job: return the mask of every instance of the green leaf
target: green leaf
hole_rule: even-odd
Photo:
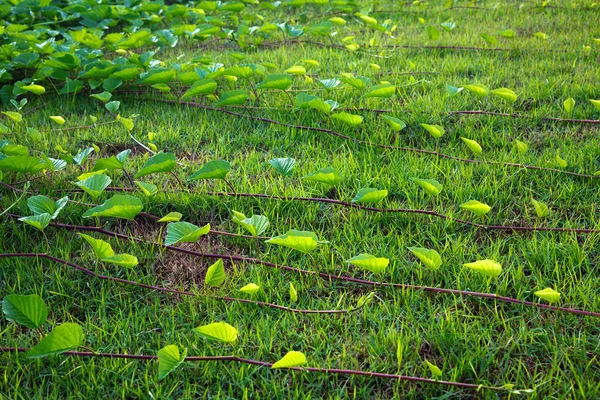
[[[489,91],[491,94],[496,96],[513,103],[517,101],[517,96],[515,92],[507,88],[500,88]]]
[[[20,113],[11,111],[6,111],[1,113],[5,115],[13,121],[17,123],[22,121],[22,116]]]
[[[452,97],[456,95],[461,92],[465,88],[460,87],[456,87],[448,84],[446,84],[446,90],[448,94]]]
[[[90,154],[94,151],[93,147],[89,147],[80,151],[74,156],[72,157],[73,159],[73,163],[78,166],[82,165],[86,161]]]
[[[443,127],[439,125],[433,125],[421,123],[420,126],[421,126],[425,129],[435,138],[441,138],[445,133],[445,131]]]
[[[101,258],[101,261],[118,265],[129,268],[133,267],[139,264],[137,257],[129,254],[118,254],[112,255],[107,257]]]
[[[461,139],[473,153],[473,154],[477,155],[481,155],[482,153],[482,148],[477,141],[465,138],[466,137],[461,137]]]
[[[292,282],[290,282],[289,291],[290,300],[293,302],[297,302],[298,300],[298,298],[297,291]]]
[[[427,360],[425,360],[425,362],[431,373],[436,379],[441,377],[442,376],[442,372],[441,369]]]
[[[475,95],[480,98],[487,96],[489,91],[486,87],[480,84],[472,84],[470,85],[464,85],[464,89],[468,90],[469,91]]]
[[[238,330],[232,326],[224,322],[219,322],[197,327],[192,330],[205,338],[219,341],[221,342],[230,343],[236,340],[238,335]]]
[[[493,277],[498,277],[502,271],[502,266],[495,261],[487,259],[480,260],[470,263],[466,263],[462,265],[466,267],[488,276]]]
[[[34,84],[30,84],[30,85],[21,86],[20,88],[23,90],[39,95],[43,94],[47,91],[46,90],[43,86]]]
[[[549,213],[549,209],[547,205],[541,202],[532,199],[532,203],[535,209],[537,216],[541,218],[546,217]]]
[[[178,212],[171,212],[169,213],[157,221],[160,222],[178,222],[182,218],[182,214]]]
[[[480,37],[485,40],[488,44],[493,45],[495,45],[498,41],[495,37],[488,34],[481,34]]]
[[[257,294],[260,289],[261,288],[257,285],[253,283],[250,283],[246,285],[239,289],[239,291],[252,295]]]
[[[364,94],[364,98],[390,98],[395,94],[396,90],[395,86],[394,86],[389,83],[384,83],[374,87],[368,92]]]
[[[376,203],[388,196],[388,190],[381,190],[374,188],[361,188],[351,202],[354,203]]]
[[[483,215],[487,213],[491,210],[491,207],[488,205],[475,200],[470,200],[460,205],[460,207],[464,209],[472,212],[478,215]]]
[[[232,67],[225,70],[224,70],[222,74],[226,76],[233,76],[238,78],[247,79],[248,79],[254,75],[254,71],[252,67],[246,65],[244,66],[236,65]]]
[[[2,303],[2,308],[5,315],[8,320],[28,327],[34,329],[40,327],[43,322],[47,319],[48,313],[47,307],[43,299],[38,294],[26,295],[11,294],[5,297]]]
[[[497,32],[498,35],[507,38],[514,38],[516,35],[514,31],[510,29],[506,29],[508,30],[504,30]]]
[[[181,100],[188,99],[186,98],[194,97],[199,95],[210,94],[214,93],[217,87],[217,82],[212,79],[202,79],[197,81],[182,95]]]
[[[321,86],[327,90],[331,90],[336,87],[341,83],[340,79],[336,78],[332,78],[328,79],[322,79],[324,80],[319,79],[318,81]]]
[[[525,143],[521,141],[517,140],[515,140],[517,148],[517,150],[520,154],[524,154],[528,149],[528,145]]]
[[[405,122],[397,118],[386,115],[381,115],[381,116],[388,124],[394,131],[399,131],[405,128],[406,126]]]
[[[119,120],[124,127],[129,131],[133,130],[134,126],[133,120],[128,118],[120,117]]]
[[[55,201],[43,195],[31,196],[27,201],[27,205],[30,210],[36,215],[47,213],[50,214],[52,219],[55,219],[59,214],[61,210],[65,207],[68,202],[69,198],[67,196]]]
[[[431,179],[422,179],[412,178],[411,180],[424,189],[427,193],[431,195],[436,196],[440,194],[443,188],[443,187],[438,181]]]
[[[554,302],[558,302],[560,299],[561,294],[557,291],[551,288],[545,288],[545,289],[534,292],[535,295],[551,303]]]
[[[289,351],[285,356],[271,366],[272,369],[297,367],[306,364],[307,362],[305,355],[303,353],[296,351]]]
[[[215,107],[221,107],[231,105],[241,105],[247,100],[248,96],[248,92],[245,90],[233,90],[225,93],[220,97],[218,102],[215,103]]]
[[[63,323],[55,328],[34,347],[26,354],[30,358],[39,358],[61,353],[75,349],[81,345],[84,339],[84,335],[83,330],[80,325],[73,323]]]
[[[287,74],[272,74],[265,77],[265,79],[256,86],[256,89],[267,89],[286,90],[293,84],[292,76]]]
[[[109,217],[122,218],[130,220],[133,220],[136,215],[140,213],[143,208],[143,204],[139,198],[129,195],[115,195],[99,206],[90,209],[83,214],[83,218],[98,217]]]
[[[172,69],[156,68],[157,69],[152,69],[140,75],[140,79],[137,84],[146,85],[152,85],[161,83],[166,84],[170,82],[176,78],[176,71]]]
[[[426,267],[431,270],[438,270],[442,264],[442,259],[440,255],[437,251],[430,249],[415,247],[409,247],[408,250],[421,260]]]
[[[205,164],[188,178],[188,181],[202,179],[225,179],[226,175],[229,173],[231,166],[229,162],[225,160],[213,160]]]
[[[106,109],[113,114],[116,114],[118,110],[120,107],[120,101],[111,101],[107,103],[106,102],[105,107]],[[109,92],[105,92],[105,93],[109,93],[110,94]]]
[[[566,168],[568,165],[567,161],[562,158],[561,158],[559,154],[557,154],[555,158],[556,162],[560,168]]]
[[[95,174],[84,180],[73,183],[79,187],[85,192],[91,196],[95,199],[105,190],[112,181],[112,180],[109,176],[102,174]]]
[[[430,25],[426,27],[426,31],[427,35],[430,40],[437,40],[440,36],[440,31],[434,26]]]
[[[341,113],[334,114],[330,117],[333,119],[341,122],[348,125],[353,126],[357,126],[363,123],[363,117],[359,115],[356,115],[344,112],[339,112]]]
[[[374,273],[383,273],[389,264],[390,260],[387,258],[379,258],[367,253],[363,253],[356,256],[347,260],[346,259],[346,263],[368,270]]]
[[[202,227],[199,227],[193,224],[186,222],[175,222],[167,224],[167,234],[165,242],[166,247],[180,242],[191,242],[189,243],[197,242],[200,237],[209,233],[210,231],[210,223]]]
[[[590,103],[594,106],[596,110],[600,111],[600,100],[596,100],[590,99]]]
[[[360,77],[346,76],[340,78],[341,81],[357,89],[361,90],[365,88],[370,81],[370,79],[365,77]]]
[[[136,179],[150,174],[157,173],[163,173],[172,171],[175,167],[177,162],[176,156],[172,153],[158,153],[150,158],[143,167],[135,176]]]
[[[104,103],[106,103],[111,99],[112,95],[110,92],[104,91],[105,92],[94,94],[92,94],[89,96],[97,99]]]
[[[290,74],[300,76],[306,75],[306,69],[302,66],[297,66],[297,65],[289,68],[284,71],[286,74]]]
[[[215,287],[219,286],[224,282],[226,277],[223,260],[219,258],[215,263],[210,266],[207,270],[205,278],[205,285],[215,286]]]
[[[103,240],[94,238],[94,237],[82,233],[78,233],[78,235],[88,242],[95,254],[98,259],[102,259],[113,256],[115,254],[114,251],[109,243]]]
[[[187,349],[184,348],[182,355],[176,345],[167,345],[158,351],[157,355],[158,359],[159,367],[159,375],[158,379],[161,380],[163,379],[172,372],[180,366],[184,361],[186,357],[187,353]]]
[[[139,181],[135,181],[135,183],[145,196],[150,197],[158,193],[158,187],[152,183],[148,183]]]
[[[30,156],[23,155],[21,156],[11,156],[4,158],[0,159],[0,169],[10,170],[26,174],[30,174],[35,173],[47,168],[48,166],[47,162],[44,161],[39,158]]]
[[[569,114],[571,114],[573,111],[575,104],[575,100],[571,97],[566,100],[565,100],[563,104],[565,111]]]
[[[41,231],[43,231],[51,221],[51,215],[47,213],[43,213],[37,215],[22,217],[18,220],[32,226]]]
[[[248,231],[254,236],[258,236],[265,232],[269,225],[269,221],[267,217],[260,215],[254,215],[250,218],[245,218],[241,219],[236,216],[233,217],[233,222],[243,227]]]
[[[314,250],[319,243],[316,234],[312,232],[304,231],[291,230],[283,235],[273,237],[265,242],[286,247],[305,253],[308,253]]]
[[[330,185],[336,185],[341,182],[343,178],[342,174],[338,170],[331,167],[326,167],[328,168],[323,168],[302,177],[302,179],[313,181]]]
[[[131,149],[127,149],[114,156],[97,160],[94,167],[94,171],[102,170],[106,170],[111,171],[117,169],[123,169],[125,165],[125,161],[131,152]]]
[[[273,166],[278,173],[284,176],[289,176],[291,173],[296,163],[296,161],[292,158],[277,158],[269,160],[269,164]]]

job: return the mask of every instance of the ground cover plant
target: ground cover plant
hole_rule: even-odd
[[[600,398],[600,307],[598,186],[600,179],[598,56],[600,48],[599,5],[591,1],[393,1],[321,0],[192,2],[11,0],[0,4],[0,116],[0,292],[3,314],[0,324],[0,397],[17,399],[115,396],[119,398]]]

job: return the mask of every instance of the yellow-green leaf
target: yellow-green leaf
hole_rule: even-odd
[[[66,124],[65,123],[65,119],[61,116],[50,116],[49,118],[54,122],[60,125]]]
[[[600,111],[600,100],[597,100],[591,99],[589,100],[592,105],[596,108],[596,110]]]
[[[421,260],[425,266],[431,270],[435,270],[439,269],[442,264],[442,259],[440,255],[437,251],[431,249],[415,247],[410,247],[407,249]]]
[[[433,125],[421,123],[420,126],[421,126],[429,132],[433,137],[437,138],[441,138],[445,133],[444,129],[442,126],[438,125]]]
[[[534,292],[535,295],[551,303],[559,301],[561,294],[557,291],[551,288],[545,288],[545,289]]]
[[[488,205],[475,200],[471,200],[469,201],[464,203],[459,206],[464,209],[472,212],[478,215],[483,215],[487,213],[491,210],[491,207]]]
[[[239,289],[239,291],[249,294],[253,295],[257,293],[260,289],[261,288],[257,285],[253,283],[250,283],[246,285]]]
[[[37,95],[41,95],[41,94],[45,93],[46,89],[43,86],[34,84],[29,84],[31,85],[22,86],[21,89],[33,93]]]
[[[305,356],[303,353],[295,351],[290,351],[282,358],[271,366],[272,369],[283,368],[288,368],[297,367],[306,364],[307,361]]]
[[[6,112],[2,112],[2,113],[15,122],[17,122],[17,123],[22,121],[22,116],[20,113],[11,111],[4,111]]]
[[[171,212],[169,213],[157,221],[160,222],[178,222],[182,218],[182,214],[178,212]]]
[[[570,97],[571,98],[566,99],[563,104],[564,108],[567,113],[571,114],[573,110],[575,105],[575,101],[574,99]]]
[[[528,145],[522,141],[516,140],[515,141],[517,147],[517,151],[521,154],[524,154],[528,149]]]
[[[537,216],[541,218],[547,216],[549,213],[549,209],[547,205],[541,202],[532,199],[532,203],[535,209]]]
[[[502,266],[495,261],[487,259],[480,260],[470,263],[466,263],[462,265],[466,267],[488,276],[495,277],[499,276],[502,271]]]
[[[469,91],[474,94],[478,97],[484,97],[489,93],[488,89],[484,86],[480,84],[472,84],[470,85],[464,85],[463,88]]]
[[[383,273],[389,264],[390,260],[387,258],[379,258],[367,253],[363,253],[356,256],[347,260],[346,259],[346,263],[368,270],[375,273]]]
[[[425,362],[431,373],[434,377],[435,378],[439,378],[442,376],[442,372],[441,369],[434,364],[430,362],[427,360],[425,360]]]
[[[427,193],[431,195],[436,196],[440,194],[443,188],[442,183],[441,185],[438,181],[431,179],[423,179],[411,178],[413,179],[411,180],[424,189]]]
[[[223,260],[219,259],[207,269],[205,280],[205,285],[216,286],[220,286],[224,281],[226,277]]]
[[[161,380],[181,365],[185,359],[188,350],[184,348],[181,355],[177,345],[167,345],[158,351],[157,355],[158,359],[159,367],[159,380]]]
[[[292,282],[290,282],[289,292],[290,300],[293,302],[297,302],[298,300],[297,291],[294,286]]]
[[[197,327],[192,330],[205,338],[219,341],[221,342],[230,343],[236,340],[238,335],[238,330],[232,326],[224,322],[219,322]]]
[[[306,74],[306,70],[305,67],[296,65],[289,68],[284,71],[285,73],[294,75],[301,76]]]
[[[517,101],[517,96],[515,92],[510,89],[506,88],[500,88],[492,90],[491,89],[490,93],[496,96],[513,103]]]
[[[481,146],[477,141],[465,138],[466,137],[461,137],[461,139],[467,146],[475,155],[481,155],[482,153],[482,148]]]
[[[561,156],[557,154],[555,158],[556,162],[560,168],[566,168],[568,164],[567,161],[560,157]]]

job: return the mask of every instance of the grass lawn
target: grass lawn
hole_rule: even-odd
[[[372,1],[202,2],[179,5],[133,1],[107,7],[84,1],[33,1],[0,4],[0,75],[3,118],[0,122],[0,293],[6,318],[0,318],[0,399],[97,398],[342,399],[393,398],[529,398],[533,399],[600,398],[600,172],[600,102],[598,71],[600,44],[599,6],[590,1]],[[15,322],[6,295],[41,295],[49,314],[31,328]],[[26,354],[54,329],[66,323],[80,326],[85,338],[58,337],[51,352],[71,351],[35,359]],[[33,218],[39,229],[18,219],[36,214],[29,199],[40,195],[70,199],[55,219]],[[234,356],[226,360],[188,359],[160,380],[156,354],[169,344],[192,357]],[[101,261],[80,233],[109,242],[115,253],[137,256],[137,265],[127,266]],[[128,219],[88,212],[116,195],[143,206]],[[213,340],[193,329],[222,321],[237,329],[236,340]],[[157,221],[173,211],[197,228],[210,224],[210,232],[192,238],[174,232],[184,225]],[[269,368],[290,351],[302,352],[307,362],[293,370]],[[224,159],[208,177],[226,179],[188,179],[206,163]],[[294,167],[281,174],[269,161],[292,158]],[[106,168],[111,157],[130,149],[124,166]],[[323,168],[333,168],[326,183],[305,177]],[[68,161],[63,168],[39,167],[47,157]],[[187,95],[200,83],[217,88]],[[264,89],[278,78],[287,90]],[[268,228],[260,229],[255,215],[268,218]],[[534,294],[548,287],[561,294],[552,296]],[[376,256],[362,261],[348,261],[361,254]],[[478,200],[475,212],[460,206]],[[253,282],[259,292],[238,290]],[[175,155],[158,163],[159,152]],[[35,165],[24,166],[26,153]]]

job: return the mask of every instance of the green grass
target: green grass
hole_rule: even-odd
[[[429,377],[425,359],[442,368],[444,380],[499,386],[510,382],[518,389],[535,389],[535,393],[519,396],[378,379],[283,371],[225,362],[187,363],[159,383],[157,362],[57,356],[34,360],[12,353],[0,354],[0,397],[10,399],[55,398],[275,398],[279,399],[346,398],[600,398],[599,319],[480,299],[389,288],[377,289],[373,300],[358,312],[345,315],[301,315],[242,303],[226,303],[206,295],[242,297],[305,309],[351,308],[370,288],[346,282],[332,282],[254,264],[226,262],[227,279],[221,288],[203,288],[204,272],[214,260],[185,256],[154,246],[92,235],[110,241],[116,252],[136,254],[141,265],[129,270],[95,262],[88,245],[73,232],[49,226],[43,233],[7,217],[0,226],[0,252],[41,252],[69,260],[103,274],[161,286],[198,291],[198,298],[171,295],[94,279],[48,260],[10,258],[0,261],[0,294],[41,294],[50,308],[50,321],[37,332],[1,319],[0,347],[32,347],[52,326],[69,321],[83,325],[86,347],[98,352],[153,354],[169,343],[188,349],[188,355],[234,355],[273,362],[290,350],[303,351],[311,367],[340,368]],[[448,49],[368,49],[369,54],[306,44],[247,51],[244,63],[276,63],[279,72],[306,59],[318,60],[311,85],[296,77],[294,87],[338,101],[342,107],[382,108],[406,122],[407,128],[396,134],[373,112],[359,112],[366,120],[359,129],[346,128],[313,111],[290,110],[287,95],[269,92],[261,96],[261,109],[235,111],[293,124],[328,128],[369,142],[427,149],[464,158],[473,158],[460,136],[477,140],[484,149],[483,159],[556,168],[556,154],[569,161],[568,171],[591,174],[600,169],[597,126],[542,120],[542,116],[568,117],[561,104],[570,96],[577,102],[572,118],[598,119],[598,113],[587,100],[597,98],[597,11],[565,8],[528,9],[538,3],[503,1],[499,10],[445,9],[441,1],[422,8],[391,1],[378,4],[398,26],[396,42],[377,34],[383,44],[487,46],[478,35],[511,28],[518,32],[515,39],[500,39],[496,47],[515,48],[507,52]],[[183,164],[174,172],[182,182],[207,160],[226,159],[233,165],[228,177],[237,192],[295,196],[331,197],[349,202],[360,188],[371,187],[390,190],[381,207],[427,209],[484,224],[592,228],[599,229],[598,180],[489,164],[470,164],[408,152],[381,149],[321,133],[304,131],[187,106],[154,101],[152,97],[114,93],[122,116],[136,115],[133,136],[147,144],[147,132],[155,132],[157,148],[175,153]],[[182,213],[186,221],[224,231],[243,233],[231,220],[231,210],[268,216],[272,224],[265,234],[272,237],[293,229],[312,231],[327,242],[308,256],[242,237],[211,235],[186,248],[229,255],[242,255],[298,268],[390,282],[487,292],[537,302],[533,292],[550,286],[562,293],[560,306],[600,311],[600,234],[487,231],[427,216],[371,212],[320,203],[213,196],[209,192],[230,190],[222,181],[203,181],[180,186],[171,174],[143,177],[163,190],[145,204],[144,211],[161,216],[174,210]],[[85,125],[87,115],[97,115],[100,122],[114,119],[99,102],[82,95],[75,98],[47,94],[23,110],[46,103],[2,138],[57,157],[56,145],[72,151],[95,144],[100,148],[82,170],[92,169],[94,159],[134,147],[128,170],[134,173],[150,158],[119,123],[61,132],[47,117],[62,114],[70,127]],[[316,82],[345,72],[393,82],[400,90],[391,100],[366,99],[345,84],[326,94]],[[184,43],[156,55],[165,62],[206,54],[229,67],[237,47],[197,49],[192,43]],[[70,165],[66,171],[32,181],[31,191],[61,198],[82,171]],[[460,86],[477,82],[492,88],[508,87],[520,96],[514,105],[489,96],[480,101],[466,91],[450,99],[444,85]],[[156,241],[164,226],[139,217],[134,223],[102,218],[101,224],[109,229]],[[240,329],[239,339],[232,345],[204,341],[191,328],[222,320]],[[347,265],[345,261],[362,252],[392,259],[381,278]],[[334,189],[299,178],[329,165],[340,170],[346,178]],[[498,279],[491,280],[465,268],[461,264],[487,258],[499,261],[505,269]],[[445,261],[439,271],[428,271],[406,248],[415,246],[436,249]],[[419,16],[428,24],[454,20],[458,27],[435,42],[427,40]],[[291,177],[279,177],[267,162],[274,157],[293,157],[298,162]],[[58,219],[64,223],[95,224],[80,217],[87,207],[70,203]],[[490,214],[476,218],[457,206],[473,198],[493,206]],[[528,119],[447,114],[449,110],[476,110],[526,114]],[[410,178],[436,179],[445,186],[439,197],[429,197]],[[354,21],[339,29],[341,37],[356,34],[359,44],[374,36]],[[447,135],[435,141],[419,123],[441,124]],[[536,217],[531,198],[547,203],[552,212],[545,220]],[[236,291],[251,281],[263,288],[255,298]],[[0,205],[7,208],[18,196],[3,187]],[[40,142],[25,134],[25,126],[47,131]],[[299,302],[291,303],[287,292],[291,281],[298,290]],[[67,192],[72,200],[90,203],[94,200],[81,193]],[[117,172],[111,186],[130,186],[126,178]],[[514,139],[529,143],[528,153],[518,154]],[[23,199],[12,212],[25,216],[29,212]],[[306,7],[309,16],[324,19],[321,8]],[[281,21],[283,11],[263,12],[272,20]],[[3,182],[20,182],[24,177],[6,173]],[[219,88],[220,93],[244,85],[238,81]],[[547,41],[531,37],[538,30],[549,34]],[[412,69],[427,75],[395,75]],[[396,356],[399,343],[404,349],[400,366]],[[476,3],[491,8],[497,1]],[[105,192],[95,204],[113,195]]]

